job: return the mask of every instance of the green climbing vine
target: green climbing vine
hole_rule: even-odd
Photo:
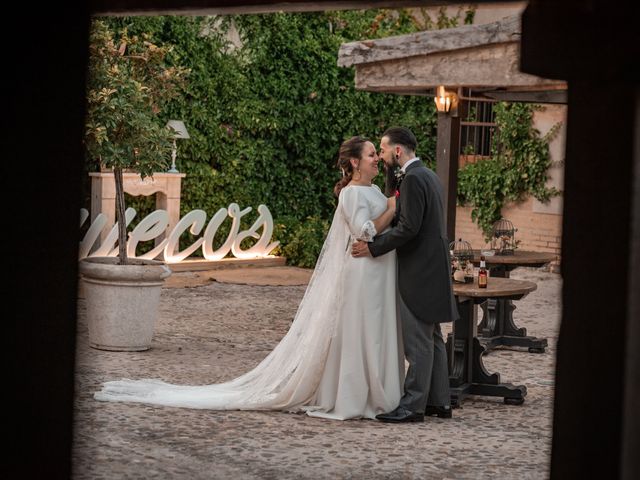
[[[557,189],[546,187],[547,171],[551,163],[549,152],[548,143],[557,133],[561,124],[556,124],[543,136],[531,125],[534,108],[545,108],[529,104],[500,102],[495,105],[497,127],[494,136],[491,158],[465,166],[458,174],[458,204],[472,206],[471,217],[482,230],[486,239],[490,237],[492,225],[501,218],[501,210],[507,202],[521,200],[528,194],[543,202],[558,194]]]
[[[177,168],[187,174],[182,187],[181,215],[193,209],[202,209],[210,215],[233,202],[255,208],[263,202],[273,214],[276,231],[274,236],[283,245],[281,250],[292,264],[312,266],[322,244],[327,224],[337,204],[331,189],[340,176],[335,164],[340,143],[351,135],[364,134],[376,142],[385,129],[393,125],[404,125],[414,130],[419,142],[419,155],[430,164],[434,163],[436,121],[433,103],[424,98],[357,91],[354,86],[354,70],[337,66],[337,56],[341,43],[379,36],[388,36],[467,21],[472,10],[460,10],[457,16],[449,18],[441,10],[435,17],[411,15],[409,11],[401,9],[288,14],[284,13],[211,17],[165,16],[155,17],[113,17],[104,19],[117,38],[124,29],[131,35],[143,36],[160,47],[170,45],[170,52],[166,59],[167,65],[190,69],[189,79],[180,96],[167,105],[158,120],[161,125],[169,119],[181,119],[186,123],[191,139],[178,142]],[[139,212],[135,222],[154,209],[153,200],[147,197],[128,197],[127,202]],[[224,222],[214,240],[215,247],[224,241],[230,222]],[[242,229],[256,218],[251,214],[243,218]],[[194,241],[187,232],[182,240],[185,244]]]
[[[293,264],[313,267],[336,203],[331,191],[339,176],[335,163],[340,142],[353,135],[363,134],[376,141],[387,127],[401,124],[413,130],[419,142],[418,154],[429,166],[435,167],[436,116],[433,102],[423,97],[373,93],[355,90],[353,69],[337,67],[337,55],[341,43],[472,23],[475,9],[467,7],[448,17],[445,10],[377,10],[203,17],[175,16],[102,17],[116,38],[124,31],[144,38],[161,48],[168,46],[166,66],[189,69],[188,81],[158,115],[159,125],[170,119],[184,120],[191,139],[178,141],[177,168],[187,174],[182,187],[181,215],[193,209],[204,209],[209,216],[234,201],[243,207],[266,204],[274,216],[275,238],[281,242],[280,252]],[[497,142],[491,159],[468,166],[460,172],[459,201],[473,206],[473,218],[486,232],[505,202],[530,193],[543,200],[555,193],[544,187],[549,160],[546,142],[552,134],[539,138],[531,128],[531,106],[499,104]],[[150,197],[129,197],[127,203],[139,211],[137,221],[155,208]],[[214,248],[225,240],[229,222],[225,222],[214,239]],[[256,216],[244,216],[242,228],[248,227]],[[181,242],[190,243],[194,240],[187,232]]]

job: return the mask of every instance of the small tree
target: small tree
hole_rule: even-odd
[[[118,226],[118,249],[119,264],[127,264],[126,246],[127,238],[125,215],[125,200],[122,174],[125,170],[137,172],[144,178],[159,170],[166,171],[170,157],[174,132],[164,126],[157,116],[167,101],[178,94],[189,70],[179,67],[169,67],[164,63],[171,46],[157,46],[137,36],[129,37],[126,30],[120,31],[117,38],[101,20],[94,20],[90,40],[90,56],[87,99],[87,116],[85,128],[85,143],[89,162],[113,170],[116,189],[116,219]]]

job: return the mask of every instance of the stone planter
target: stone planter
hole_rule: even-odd
[[[130,265],[117,265],[118,257],[87,257],[78,262],[82,277],[84,296],[86,300],[88,325],[90,346],[97,349],[115,351],[142,351],[150,348],[158,314],[161,288],[164,281],[171,273],[169,267],[160,261],[153,260],[129,259]]]

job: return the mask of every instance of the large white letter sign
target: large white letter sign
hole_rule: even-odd
[[[100,213],[92,223],[86,233],[83,239],[80,243],[79,250],[79,259],[83,258],[89,255],[91,249],[106,224],[107,218],[105,214]],[[89,212],[85,209],[81,209],[81,219],[80,226],[82,226],[89,216]]]
[[[188,228],[193,235],[198,235],[202,230],[206,222],[206,213],[202,210],[194,210],[186,214],[158,246],[138,258],[152,259],[164,252],[164,260],[168,263],[178,263],[192,254],[202,245],[204,259],[211,261],[220,260],[230,252],[237,258],[244,259],[267,257],[273,249],[279,245],[278,241],[270,242],[273,231],[273,220],[270,212],[265,205],[258,205],[259,216],[248,230],[240,232],[241,218],[253,209],[249,207],[241,210],[237,203],[231,203],[227,209],[220,208],[208,223],[203,236],[182,251],[178,251],[180,237]],[[165,232],[169,221],[168,214],[165,210],[156,210],[141,221],[129,235],[127,246],[127,255],[134,259],[137,246],[140,242],[152,240]],[[80,244],[79,257],[94,256],[117,256],[117,249],[113,247],[117,240],[117,222],[112,228],[106,239],[94,253],[89,253],[106,224],[106,216],[100,213],[92,223]],[[217,250],[213,250],[213,242],[216,232],[228,216],[232,218],[232,224],[227,239]],[[125,212],[126,226],[130,224],[136,214],[135,209],[129,208]],[[240,247],[242,242],[250,237],[257,240],[254,245],[244,250]],[[81,209],[80,226],[84,224],[89,215],[87,209]],[[262,236],[256,232],[262,228]]]
[[[200,233],[206,221],[206,212],[202,210],[193,210],[185,215],[178,223],[169,236],[167,245],[164,250],[164,258],[167,263],[177,263],[190,255],[198,249],[205,239],[199,238],[194,244],[182,251],[176,252],[181,235],[191,226],[190,233],[196,235]]]
[[[79,258],[83,258],[88,255],[95,242],[106,223],[106,215],[100,213],[96,218],[91,225],[80,245],[79,254]],[[113,248],[118,236],[118,224],[116,222],[100,247],[89,256],[116,256],[118,252],[118,248]],[[137,212],[132,208],[128,208],[125,212],[125,223],[128,226],[135,216]]]
[[[206,259],[212,261],[218,260],[224,258],[231,249],[240,227],[240,219],[253,209],[248,207],[241,211],[237,203],[231,203],[228,208],[228,215],[233,219],[231,228],[228,237],[224,244],[214,251],[212,249],[213,238],[217,230],[226,217],[225,211],[225,218],[217,217],[221,213],[220,209],[212,219],[208,226],[204,236],[205,240],[203,248],[203,254]]]
[[[214,251],[213,248],[213,239],[219,227],[227,219],[227,209],[223,208],[220,208],[209,222],[203,236],[204,241],[202,246],[204,258],[210,261],[218,260],[224,257],[230,249],[229,239],[218,249]]]
[[[163,210],[156,210],[143,219],[134,229],[129,235],[129,239],[127,245],[127,256],[134,258],[138,242],[152,240],[165,232],[169,223],[169,216],[167,211]],[[164,249],[168,241],[165,239],[152,250],[140,256],[139,258],[146,259],[153,259],[159,255]]]
[[[266,254],[263,252],[270,252],[279,245],[278,241],[269,244],[273,230],[273,220],[269,210],[265,205],[259,205],[258,211],[260,215],[251,227],[246,231],[238,234],[231,248],[233,256],[243,259],[262,257]],[[242,241],[250,236],[259,239],[254,245],[246,250],[242,250],[240,247]],[[263,226],[263,233],[259,237],[256,232]]]

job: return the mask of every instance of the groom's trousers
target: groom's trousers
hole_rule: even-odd
[[[421,321],[411,312],[402,299],[398,294],[405,356],[409,364],[404,385],[404,394],[399,405],[415,413],[424,413],[426,406],[450,406],[448,359],[444,341],[439,323],[431,324]]]

